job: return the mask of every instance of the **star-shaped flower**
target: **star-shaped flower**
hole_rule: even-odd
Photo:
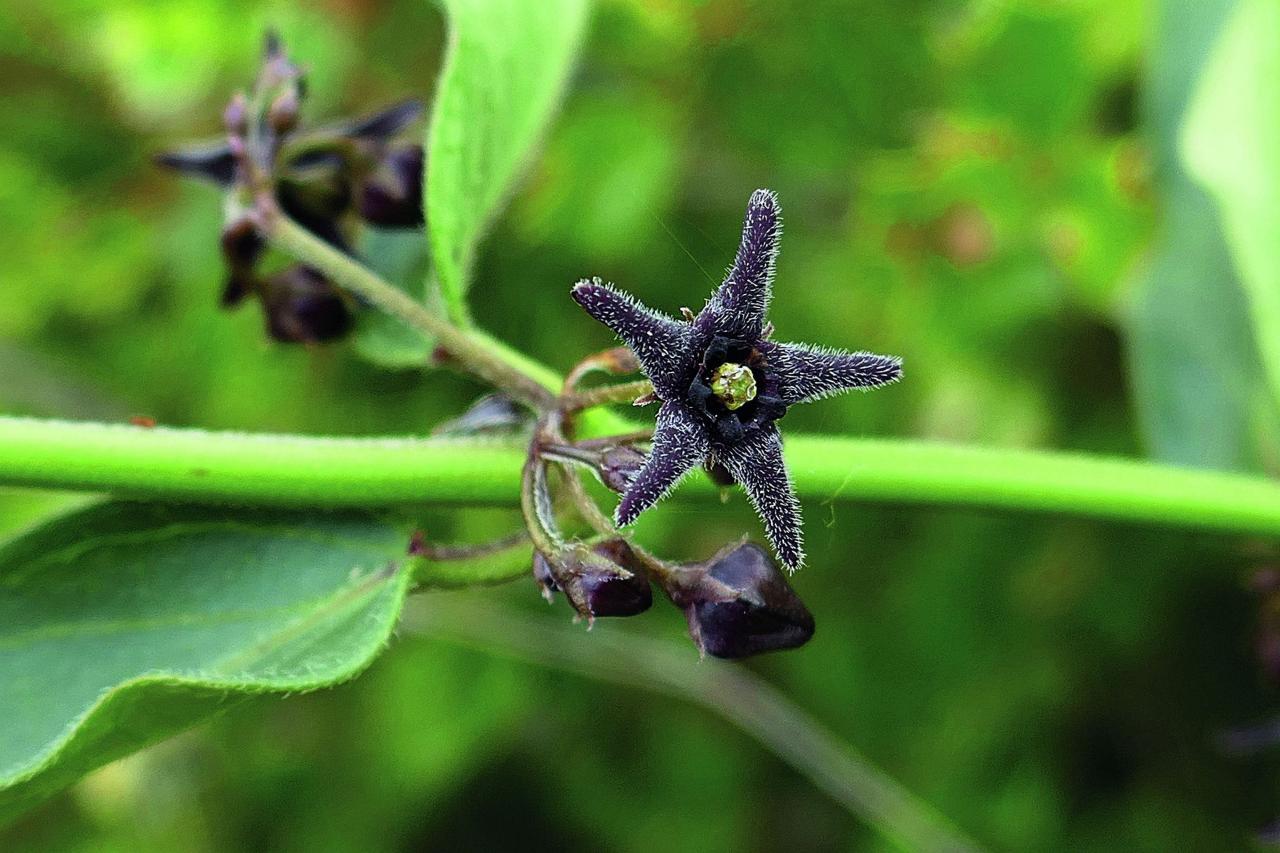
[[[865,389],[897,381],[901,374],[901,359],[863,352],[853,353],[793,343],[769,341],[772,328],[766,320],[781,232],[780,206],[773,191],[757,189],[749,200],[738,253],[724,280],[697,315],[683,322],[653,310],[597,278],[576,283],[571,296],[593,317],[610,328],[632,349],[661,402],[651,453],[624,493],[615,515],[618,525],[626,525],[668,494],[695,465],[721,463],[746,490],[781,561],[793,571],[804,563],[800,509],[783,458],[781,437],[775,423],[791,405],[809,402],[854,388]]]

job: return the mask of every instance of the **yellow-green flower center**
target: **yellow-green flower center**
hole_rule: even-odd
[[[748,367],[732,362],[726,362],[714,369],[708,386],[718,399],[731,411],[739,408],[757,397],[757,388],[754,375]]]

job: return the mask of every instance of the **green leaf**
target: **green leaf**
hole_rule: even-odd
[[[427,164],[425,189],[427,228],[433,259],[449,315],[457,322],[467,322],[465,298],[468,276],[478,242],[508,196],[533,146],[537,143],[559,101],[587,19],[588,0],[440,0],[449,18],[448,46],[427,137]]]
[[[1259,469],[1274,439],[1274,418],[1265,403],[1261,370],[1245,301],[1213,202],[1191,177],[1179,155],[1178,138],[1195,85],[1214,40],[1235,7],[1235,0],[1207,0],[1194,4],[1167,2],[1158,19],[1146,96],[1157,184],[1163,199],[1163,223],[1128,317],[1131,369],[1136,410],[1152,456],[1179,464],[1238,470]]]
[[[427,294],[428,254],[421,234],[414,230],[366,228],[362,230],[358,254],[370,268],[384,279],[419,301],[425,300]],[[358,355],[375,364],[393,369],[420,368],[427,364],[434,343],[430,338],[387,312],[370,308],[359,312],[353,342]]]
[[[1255,337],[1273,399],[1280,403],[1280,98],[1272,85],[1280,78],[1280,4],[1273,0],[1241,0],[1218,38],[1194,94],[1182,133],[1182,153],[1189,172],[1205,186],[1218,204],[1237,272],[1248,298]]]
[[[0,547],[0,822],[65,787],[90,770],[176,732],[252,694],[308,691],[350,679],[372,661],[388,640],[403,603],[410,575],[400,567],[405,541],[404,532],[364,514],[292,514],[114,502],[68,514]]]

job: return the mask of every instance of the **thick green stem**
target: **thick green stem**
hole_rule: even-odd
[[[0,484],[106,492],[156,499],[306,507],[387,506],[431,502],[517,505],[525,448],[514,443],[458,439],[312,438],[0,418]],[[1280,484],[1258,477],[1173,467],[1143,461],[1046,452],[962,447],[923,442],[790,435],[786,451],[800,495],[811,500],[867,500],[1043,511],[1250,534],[1280,536]],[[697,476],[675,493],[678,498],[713,497],[719,489]]]
[[[400,290],[390,285],[359,263],[313,235],[274,208],[270,206],[263,218],[262,227],[271,243],[300,261],[321,271],[341,287],[415,328],[435,338],[447,353],[476,375],[529,404],[542,407],[550,404],[559,385],[559,377],[545,370],[538,370],[531,361],[496,343],[492,338],[474,331],[461,329],[430,311]]]

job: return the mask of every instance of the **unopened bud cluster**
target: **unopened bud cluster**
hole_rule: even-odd
[[[764,548],[745,542],[728,546],[703,563],[672,564],[631,546],[622,536],[591,543],[569,542],[547,550],[534,550],[533,575],[549,603],[561,591],[578,614],[590,622],[600,617],[637,615],[652,606],[651,582],[657,584],[686,618],[691,639],[703,654],[733,660],[766,652],[795,648],[805,644],[814,634],[814,619],[791,587],[784,572]],[[603,483],[621,492],[645,460],[645,454],[628,446],[599,451],[595,467]],[[602,460],[620,460],[608,465]]]
[[[396,139],[422,112],[418,101],[406,101],[362,119],[341,121],[309,128],[302,115],[307,83],[302,70],[285,55],[277,37],[267,37],[263,61],[251,93],[236,93],[223,112],[224,139],[216,144],[170,152],[157,157],[159,164],[218,185],[227,195],[226,214],[220,245],[229,272],[220,300],[223,307],[235,307],[250,297],[258,299],[264,309],[267,333],[276,341],[310,343],[339,339],[351,329],[356,305],[318,271],[298,263],[269,273],[261,270],[267,245],[260,228],[264,200],[338,250],[354,256],[358,229],[368,225],[384,228],[421,228],[424,224],[422,187],[424,163],[423,147]]]

